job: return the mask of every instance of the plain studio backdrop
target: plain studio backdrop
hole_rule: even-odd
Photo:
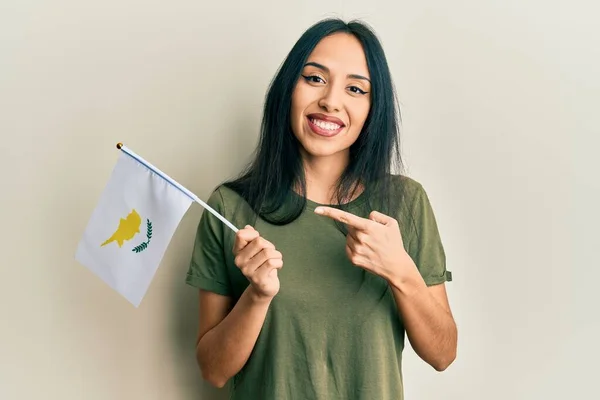
[[[137,309],[74,260],[75,248],[118,156],[115,144],[121,141],[204,199],[216,184],[236,173],[248,159],[256,142],[264,94],[277,68],[303,31],[322,17],[360,18],[375,26],[387,53],[401,102],[403,151],[409,175],[421,182],[430,194],[455,280],[447,286],[460,334],[458,360],[446,371],[439,374],[419,360],[409,346],[404,353],[406,399],[487,400],[593,398],[597,389],[599,323],[594,289],[599,279],[597,217],[599,168],[592,165],[600,122],[591,108],[599,103],[599,30],[594,24],[598,10],[592,1],[353,1],[247,1],[243,2],[153,1],[4,0],[0,4],[0,165],[1,176],[0,399],[224,399],[226,394],[203,383],[194,359],[198,292],[184,283],[195,232],[203,208],[195,203],[182,221],[141,306]]]

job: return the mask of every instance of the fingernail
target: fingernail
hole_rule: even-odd
[[[323,214],[323,209],[320,207],[316,207],[318,208],[315,208],[314,212],[317,214]]]

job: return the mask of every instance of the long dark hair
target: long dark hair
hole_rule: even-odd
[[[344,200],[353,198],[355,191],[360,187],[369,192],[369,200],[378,202],[374,206],[384,213],[389,207],[391,166],[402,167],[399,142],[399,129],[400,115],[393,83],[384,51],[376,35],[367,24],[357,21],[345,22],[339,19],[325,19],[311,26],[296,42],[271,83],[266,97],[259,141],[254,159],[237,179],[223,183],[238,193],[261,218],[273,224],[282,225],[295,220],[306,207],[306,184],[298,141],[292,131],[290,115],[292,94],[303,67],[314,48],[326,36],[340,32],[352,34],[360,41],[364,50],[371,79],[371,107],[363,128],[356,141],[351,147],[349,164],[337,184],[336,196],[339,202],[339,207],[344,208]],[[293,190],[300,190],[299,196],[290,196]],[[285,204],[290,204],[290,199],[294,199],[291,206],[281,207]]]

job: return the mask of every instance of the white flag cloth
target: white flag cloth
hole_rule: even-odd
[[[175,183],[142,159],[122,151],[96,207],[93,212],[77,248],[75,259],[99,277],[137,308],[149,287],[175,231],[194,199]]]

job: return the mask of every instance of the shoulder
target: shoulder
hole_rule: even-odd
[[[220,184],[214,188],[207,201],[207,204],[233,223],[234,225],[243,226],[253,222],[255,213],[253,211],[250,206],[242,196],[234,190],[224,184]]]
[[[217,207],[222,210],[235,209],[239,204],[244,202],[244,199],[236,192],[232,189],[228,187],[224,184],[220,184],[214,187],[207,200],[206,203],[212,207]]]
[[[389,189],[391,193],[389,193],[390,197],[398,201],[398,211],[413,211],[415,205],[426,193],[422,183],[413,178],[403,175],[390,175],[389,179],[390,179]]]
[[[416,235],[419,228],[425,225],[430,225],[435,219],[433,208],[424,185],[419,181],[413,178],[403,175],[392,175],[389,186],[390,196],[392,200],[391,209],[401,225],[407,227],[410,235]]]
[[[391,186],[395,188],[400,188],[404,190],[413,194],[423,189],[423,185],[418,181],[414,178],[412,178],[406,175],[394,174],[396,175],[390,175]]]

